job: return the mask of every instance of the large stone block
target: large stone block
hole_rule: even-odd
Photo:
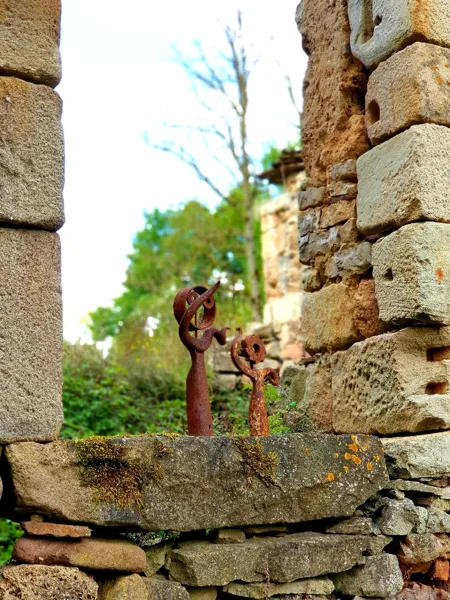
[[[413,125],[423,123],[433,123],[450,126],[450,114],[448,107],[450,100],[450,49],[421,42],[417,42],[392,56],[380,65],[370,77],[366,97],[366,121],[370,140],[376,144],[396,134]]]
[[[401,591],[404,583],[402,573],[400,569],[397,557],[390,554],[367,557],[364,565],[356,567],[346,572],[335,576],[334,581],[335,587],[337,591],[350,596],[374,597],[379,598],[390,597]]]
[[[64,176],[64,150],[61,120],[61,99],[54,91],[44,86],[36,85],[11,77],[0,77],[0,129],[2,133],[0,140],[0,224],[18,225],[54,231],[60,228],[64,222],[62,193]]]
[[[414,126],[371,150],[358,159],[358,175],[359,185],[357,219],[358,227],[366,236],[395,229],[414,221],[431,221],[450,222],[450,199],[448,193],[450,186],[450,173],[448,166],[450,159],[450,130],[446,127],[432,124],[414,125]]]
[[[0,73],[19,77],[54,87],[61,81],[61,64],[59,52],[61,9],[61,0],[0,0]]]
[[[326,183],[328,171],[335,165],[358,157],[369,148],[364,122],[363,95],[366,85],[366,76],[362,64],[352,56],[349,45],[350,31],[347,12],[347,0],[316,0],[301,2],[297,12],[297,22],[302,36],[304,49],[310,55],[304,86],[304,108],[302,122],[303,155],[307,174],[313,186],[322,186]]]
[[[439,479],[445,477],[450,477],[450,432],[441,432],[417,436],[390,438],[386,438],[382,440],[385,452],[385,456],[390,473],[393,478],[409,479]]]
[[[21,565],[5,566],[2,571],[0,581],[0,597],[4,600],[16,600],[20,598],[24,600],[97,600],[98,585],[92,577],[76,568],[59,566]]]
[[[60,272],[60,244],[58,234],[41,231],[9,229],[0,229],[0,392],[2,399],[0,406],[0,443],[28,440],[47,441],[56,439],[63,421],[62,400],[62,326]]]
[[[351,46],[353,54],[367,67],[371,69],[390,56],[418,39],[443,46],[450,46],[450,4],[445,0],[349,0],[349,17],[351,28]]]
[[[412,432],[429,431],[450,428],[449,363],[447,359],[450,354],[450,327],[438,328],[408,328],[396,333],[389,333],[374,337],[353,345],[350,349],[335,354],[332,359],[333,423],[335,431],[392,434],[402,432]]]
[[[450,324],[450,224],[426,222],[406,225],[375,244],[373,248],[373,270],[377,300],[382,321],[391,324]]]
[[[21,513],[42,514],[63,521],[90,523],[105,526],[132,526],[151,531],[169,530],[184,531],[245,525],[296,522],[351,515],[356,508],[387,483],[384,461],[374,462],[372,456],[381,454],[381,445],[376,438],[358,437],[359,463],[348,463],[344,456],[352,442],[350,437],[310,433],[268,437],[260,439],[235,437],[231,438],[171,437],[94,438],[83,442],[62,441],[49,444],[25,443],[9,445],[6,450],[10,468],[14,493],[3,498],[3,515],[12,512],[11,496],[16,495],[15,507]],[[117,466],[117,479],[111,476],[110,461]]]
[[[326,286],[319,291],[311,294],[304,294],[302,309],[302,324],[301,331],[304,346],[309,353],[314,353],[323,350],[339,349],[347,346],[354,342],[362,339],[354,324],[355,296],[355,289],[342,283]]]
[[[132,575],[124,576],[104,582],[101,588],[100,600],[149,600],[149,595],[143,578],[136,574]]]
[[[268,580],[277,583],[292,582],[296,580],[345,571],[359,562],[369,546],[370,540],[369,536],[357,536],[310,533],[299,533],[277,538],[253,538],[242,544],[219,546],[205,542],[188,542],[181,544],[179,549],[171,551],[169,568],[170,577],[186,585],[197,586],[224,586],[234,581],[247,582],[260,582]]]

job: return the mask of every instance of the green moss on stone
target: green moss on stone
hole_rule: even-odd
[[[261,481],[268,487],[275,485],[276,479],[276,473],[279,462],[279,458],[275,452],[264,453],[264,449],[259,441],[250,438],[240,437],[234,437],[233,444],[240,453],[242,462],[247,469],[256,474]]]
[[[141,456],[136,456],[128,445],[121,438],[92,437],[76,442],[77,461],[80,467],[80,474],[82,485],[92,489],[94,502],[112,505],[119,509],[136,506],[142,508],[144,491],[147,486],[158,484],[165,476],[161,459],[173,450],[159,440],[155,440],[155,445],[152,457],[148,462]]]

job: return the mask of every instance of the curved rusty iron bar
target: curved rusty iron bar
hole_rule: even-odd
[[[238,329],[237,334],[232,343],[231,348],[231,357],[234,364],[242,373],[251,379],[253,386],[249,408],[249,427],[251,436],[268,436],[270,433],[264,389],[264,385],[266,381],[278,387],[280,383],[279,374],[273,368],[257,369],[256,365],[264,361],[266,354],[266,350],[263,342],[258,336],[252,335],[245,337],[242,336],[242,331]]]
[[[210,289],[200,286],[185,288],[179,292],[175,298],[173,308],[175,317],[179,324],[179,337],[191,355],[192,365],[186,380],[187,419],[189,435],[198,436],[214,436],[213,421],[208,387],[204,354],[209,348],[214,338],[222,345],[226,345],[226,334],[228,327],[221,330],[212,327],[216,314],[216,307],[214,299],[214,293],[220,285],[220,280]],[[203,306],[203,315],[199,318],[198,312]]]

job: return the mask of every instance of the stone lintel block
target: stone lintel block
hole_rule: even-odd
[[[366,100],[366,120],[369,138],[373,144],[377,144],[416,124],[431,123],[450,126],[450,113],[448,109],[450,101],[450,49],[420,42],[416,42],[383,62],[369,78]]]
[[[359,187],[357,205],[357,227],[366,235],[372,235],[398,228],[406,224],[417,221],[427,221],[450,222],[450,199],[448,191],[450,187],[450,172],[448,168],[450,161],[450,128],[433,124],[416,125],[374,148],[359,158],[357,163]]]
[[[11,77],[0,77],[0,129],[2,133],[0,140],[0,223],[16,226],[23,226],[54,231],[60,228],[64,222],[62,193],[64,178],[64,147],[61,120],[62,101],[57,93],[45,86],[37,85]]]
[[[420,328],[406,328],[398,332],[383,334],[353,345],[350,349],[334,354],[332,359],[333,424],[335,431],[392,434],[404,432],[416,432],[446,429],[450,427],[450,389],[449,382],[450,328]]]
[[[302,309],[302,323],[301,332],[305,349],[310,353],[316,353],[322,351],[342,348],[362,339],[354,324],[355,298],[355,289],[342,283],[329,285],[317,292],[309,294],[304,294]]]
[[[61,63],[59,51],[61,11],[61,0],[22,0],[18,1],[0,0],[0,73],[10,76],[15,76],[38,83],[54,87],[61,81]]]
[[[351,28],[351,46],[353,54],[368,68],[372,69],[398,51],[415,41],[420,40],[442,46],[450,46],[450,6],[447,0],[349,0],[349,17]]]
[[[406,225],[373,245],[373,271],[375,282],[376,295],[382,321],[391,324],[450,324],[450,224],[426,222]]]
[[[408,480],[419,479],[437,479],[450,476],[450,432],[441,432],[417,436],[407,436],[387,438],[382,439],[386,459],[391,477]]]
[[[1,280],[0,307],[0,389],[2,400],[0,407],[0,443],[7,443],[19,441],[50,441],[57,438],[63,421],[62,393],[62,317],[60,271],[60,243],[58,234],[40,231],[0,228],[0,276]]]
[[[345,471],[347,463],[343,456],[352,440],[347,436],[307,433],[256,438],[149,437],[115,438],[82,442],[62,441],[49,444],[25,443],[9,445],[6,450],[14,488],[15,507],[20,514],[38,512],[51,518],[57,515],[60,521],[115,527],[135,527],[150,531],[170,530],[181,531],[251,525],[308,521],[322,518],[350,516],[356,508],[387,483],[386,469],[382,461],[373,464],[373,470],[366,468],[373,455],[381,455],[381,445],[377,439],[360,436],[361,463]],[[121,479],[105,488],[102,484],[102,468],[108,473],[110,460],[109,456],[120,462],[122,475],[130,478],[130,492],[126,493]],[[3,497],[3,514],[12,512],[11,498]],[[95,465],[91,473],[82,466],[90,456]],[[260,463],[250,466],[255,451],[260,457]],[[348,495],[348,485],[355,491]]]
[[[25,565],[8,565],[1,571],[0,584],[0,598],[7,600],[11,600],[15,598],[43,600],[52,600],[64,598],[70,600],[93,600],[97,599],[98,586],[93,577],[75,568],[59,566]]]
[[[223,586],[235,581],[251,583],[266,582],[265,572],[269,572],[271,582],[278,583],[292,582],[298,579],[305,579],[344,571],[357,564],[369,547],[370,541],[369,536],[360,536],[325,534],[304,532],[285,536],[280,538],[252,538],[242,544],[228,545],[219,547],[207,542],[187,542],[180,544],[179,548],[171,552],[169,570],[171,578],[185,585],[196,586]]]

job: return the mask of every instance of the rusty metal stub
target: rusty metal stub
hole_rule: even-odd
[[[198,436],[214,436],[213,423],[208,386],[204,354],[209,348],[214,338],[222,345],[226,345],[226,337],[227,327],[220,330],[212,327],[216,316],[216,307],[214,295],[220,284],[220,280],[210,290],[204,286],[195,286],[181,290],[176,296],[173,305],[174,315],[179,324],[179,337],[190,353],[193,362],[186,381],[187,419],[189,435]]]
[[[265,382],[271,383],[272,385],[279,386],[280,382],[278,373],[273,368],[261,369],[257,369],[256,365],[262,363],[266,356],[266,350],[263,342],[258,336],[252,335],[243,338],[241,330],[238,330],[238,334],[234,339],[231,346],[231,357],[234,364],[243,374],[250,378],[253,384],[253,388],[250,401],[249,412],[249,427],[251,436],[265,436],[270,435],[270,431],[267,412],[264,389]]]

